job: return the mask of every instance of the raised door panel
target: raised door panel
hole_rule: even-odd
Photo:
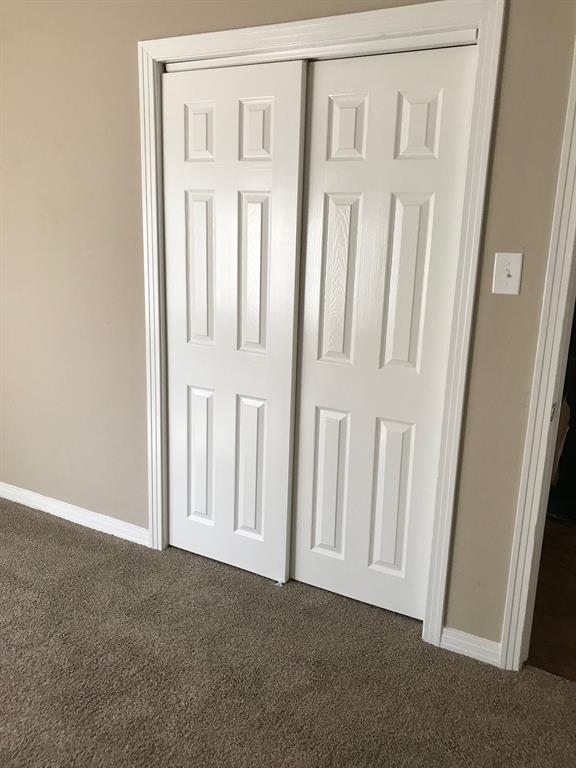
[[[399,570],[403,570],[407,511],[409,506],[413,435],[413,425],[378,418],[377,422],[374,458],[373,501],[370,549],[370,567]]]
[[[242,99],[240,103],[240,155],[242,160],[272,160],[272,135],[273,99]]]
[[[265,479],[264,475],[265,413],[266,402],[257,399],[239,396],[237,402],[236,457],[236,504],[235,531],[243,535],[248,535],[262,539],[263,523],[263,496]]]
[[[193,102],[184,104],[184,113],[185,117],[184,136],[185,160],[190,162],[212,160],[214,159],[214,102]]]
[[[433,206],[431,197],[419,195],[392,195],[391,233],[391,247],[387,255],[388,268],[383,305],[384,324],[382,338],[381,365],[404,365],[417,368],[418,364],[424,305]]]
[[[367,97],[360,95],[341,95],[329,97],[329,106],[328,151],[328,160],[364,160],[365,154],[367,115]]]
[[[248,351],[265,352],[268,308],[268,273],[270,226],[270,193],[241,192],[239,201],[240,209],[240,242],[239,295],[238,299],[239,313],[239,348]]]
[[[348,413],[318,408],[316,414],[316,434],[314,464],[314,487],[313,532],[312,545],[315,550],[332,556],[343,557],[343,543],[342,534],[346,511],[346,482],[348,462]]]
[[[214,219],[212,194],[186,190],[186,260],[187,264],[186,287],[188,341],[213,342],[214,304]]]
[[[345,362],[350,361],[354,312],[356,259],[360,198],[356,196],[326,194],[325,199],[325,208],[323,242],[323,258],[321,276],[321,283],[319,343],[319,358]]]
[[[213,391],[188,387],[188,411],[187,426],[189,438],[188,443],[188,516],[212,525],[214,521],[213,501],[214,497],[213,437]]]
[[[397,146],[396,157],[407,159],[437,159],[441,119],[442,97],[442,91],[438,92],[425,94],[403,93],[398,93],[397,134]]]

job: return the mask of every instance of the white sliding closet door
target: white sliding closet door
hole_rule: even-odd
[[[287,578],[287,543],[290,498],[291,436],[298,220],[304,62],[289,62],[164,74],[163,79],[163,122],[169,417],[169,542],[173,545],[283,581]]]
[[[449,49],[317,62],[309,67],[310,130],[307,231],[298,456],[297,506],[294,578],[420,619],[424,614],[439,461],[439,452],[458,259],[476,55],[475,47]]]

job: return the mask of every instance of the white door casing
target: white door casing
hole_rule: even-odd
[[[450,338],[458,262],[476,57],[475,48],[460,48],[318,62],[309,66],[308,89],[309,120],[307,229],[299,407],[297,500],[293,575],[297,579],[417,618],[424,616],[438,472]]]
[[[167,344],[166,332],[164,206],[163,197],[162,74],[168,67],[185,66],[188,70],[308,58],[323,59],[471,44],[478,49],[478,66],[473,89],[473,127],[471,132],[461,248],[461,269],[458,277],[449,369],[446,409],[430,571],[430,583],[422,638],[436,645],[441,644],[453,513],[477,271],[502,40],[505,0],[439,0],[432,2],[302,21],[144,41],[138,42],[145,318],[146,322],[146,380],[148,503],[151,547],[161,550],[167,546],[169,465],[168,460]]]
[[[287,541],[289,521],[295,307],[297,270],[304,61],[163,74],[163,123],[169,427],[169,543],[281,581],[287,580]]]

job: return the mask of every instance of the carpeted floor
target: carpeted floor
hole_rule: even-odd
[[[422,643],[417,622],[294,582],[280,588],[262,578],[173,549],[159,553],[60,521],[46,514],[0,501],[0,765],[50,768],[90,766],[192,768],[364,768],[369,766],[555,768],[576,766],[576,685],[530,667],[520,674],[503,672]]]

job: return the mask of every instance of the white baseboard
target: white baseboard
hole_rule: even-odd
[[[150,534],[149,529],[132,524],[61,501],[5,483],[0,482],[0,497],[53,515],[89,528],[146,546],[150,546]]]
[[[498,667],[503,667],[502,658],[502,647],[501,643],[485,639],[456,629],[448,628],[444,628],[442,632],[440,643],[441,648],[455,652]]]

